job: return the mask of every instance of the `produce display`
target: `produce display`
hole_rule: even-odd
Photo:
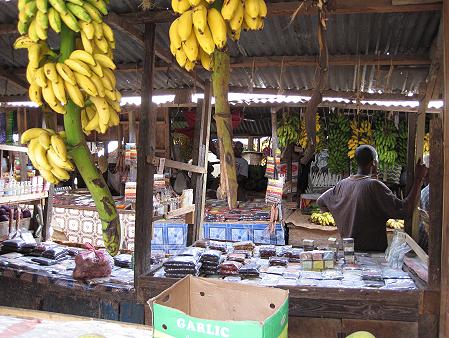
[[[320,152],[324,147],[325,143],[325,139],[324,130],[321,125],[320,122],[320,118],[319,114],[316,114],[316,148],[316,152]],[[306,127],[304,118],[302,118],[301,121],[300,126],[299,139],[297,144],[303,149],[307,148],[308,141]]]
[[[26,70],[26,78],[30,84],[29,91],[30,99],[37,104],[64,116],[65,138],[51,130],[47,133],[35,131],[29,133],[28,153],[34,165],[40,168],[41,173],[50,182],[55,183],[70,178],[67,172],[74,169],[69,159],[76,165],[94,199],[102,223],[104,244],[112,255],[117,254],[120,242],[120,222],[112,196],[103,178],[96,168],[87,146],[83,132],[87,134],[94,130],[103,134],[112,126],[119,125],[120,95],[116,88],[116,80],[113,72],[116,67],[113,60],[113,51],[115,44],[113,31],[103,20],[103,16],[108,14],[107,6],[108,0],[18,0],[19,19],[17,27],[21,36],[14,42],[14,48],[24,48],[28,50],[28,64]],[[50,48],[47,40],[49,27],[58,35],[59,46],[55,49]]]
[[[428,133],[426,133],[424,137],[423,152],[425,154],[429,154],[430,152],[430,134]]]
[[[368,145],[372,144],[372,137],[373,133],[371,124],[368,120],[364,120],[358,121],[357,119],[353,119],[350,124],[352,135],[348,142],[348,157],[352,160],[355,156],[355,152],[358,146],[363,145]]]
[[[336,226],[335,220],[334,219],[331,213],[327,212],[321,213],[323,212],[316,212],[312,213],[310,218],[311,222],[312,222],[319,225],[328,226]]]
[[[347,152],[347,143],[351,136],[351,130],[348,118],[342,114],[333,114],[329,120],[328,145],[328,152],[329,156],[328,161],[328,170],[333,174],[340,174],[348,172],[349,168],[349,160]]]
[[[389,228],[401,230],[405,229],[404,228],[404,220],[394,219],[390,219],[386,222],[386,226]]]
[[[300,120],[298,115],[294,114],[290,114],[288,115],[284,115],[277,130],[278,142],[278,147],[283,148],[291,144],[296,144],[300,139],[299,128],[300,124]]]
[[[48,182],[55,184],[59,183],[59,181],[64,181],[70,178],[69,172],[73,171],[75,167],[72,162],[68,157],[67,152],[67,148],[65,142],[65,132],[56,133],[53,129],[32,128],[25,131],[21,136],[21,144],[28,144],[28,155],[33,165]]]
[[[396,149],[397,140],[398,136],[398,131],[393,122],[391,121],[381,120],[377,125],[376,123],[376,128],[373,133],[375,143],[375,147],[377,151],[379,159],[379,167],[380,171],[384,171],[385,169],[390,168],[396,163],[398,156]]]
[[[174,20],[169,29],[170,45],[171,53],[175,56],[177,63],[188,71],[192,71],[199,60],[204,69],[211,71],[213,68],[213,53],[215,49],[222,50],[226,45],[228,36],[235,41],[239,40],[242,29],[245,30],[261,30],[264,25],[264,19],[267,14],[267,7],[264,0],[227,0],[223,2],[211,0],[204,1],[200,0],[172,0],[171,5],[174,12],[180,14],[178,18]]]

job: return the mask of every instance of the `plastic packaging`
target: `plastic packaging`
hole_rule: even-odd
[[[76,279],[87,279],[94,278],[107,277],[111,275],[113,264],[113,260],[111,256],[103,249],[97,250],[91,245],[86,245],[87,250],[83,251],[75,257],[75,261],[76,265],[72,275]]]
[[[234,250],[240,250],[253,251],[255,247],[255,244],[251,241],[241,241],[243,242],[239,242],[233,243],[233,246]]]
[[[254,263],[247,264],[243,266],[239,269],[239,274],[246,277],[258,277],[260,274],[260,265],[256,263],[252,262]]]

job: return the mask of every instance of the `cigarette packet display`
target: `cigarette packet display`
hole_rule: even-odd
[[[301,262],[303,270],[308,271],[308,270],[312,270],[313,266],[313,261],[311,260],[304,260]]]
[[[320,271],[324,269],[324,261],[322,260],[316,260],[318,261],[313,261],[312,268],[315,271]]]
[[[314,250],[315,245],[313,244],[315,244],[314,240],[304,239],[303,242],[304,251],[310,251]]]

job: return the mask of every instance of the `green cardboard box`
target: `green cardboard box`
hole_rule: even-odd
[[[148,302],[153,312],[153,329],[155,338],[208,338],[212,337],[227,338],[288,338],[288,291],[276,288],[268,288],[227,282],[216,279],[199,278],[191,276],[187,276]]]

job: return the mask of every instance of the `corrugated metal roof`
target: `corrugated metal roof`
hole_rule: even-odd
[[[329,16],[328,23],[328,47],[330,55],[359,55],[363,54],[378,55],[428,55],[433,40],[437,34],[440,17],[439,11],[418,13],[359,14]],[[238,43],[230,42],[228,47],[232,57],[250,56],[309,56],[318,54],[316,38],[317,19],[313,16],[298,16],[290,26],[288,17],[271,17],[266,19],[264,30],[256,32],[243,32]],[[292,67],[286,68],[280,84],[280,67],[255,68],[253,80],[255,87],[266,88],[305,89],[313,88],[314,84],[315,67]],[[427,74],[427,68],[412,68],[403,67],[394,71],[390,79],[390,90],[397,93],[406,92],[416,92],[419,84]],[[118,64],[141,63],[144,49],[122,32],[115,32],[117,43],[115,57]],[[355,66],[331,66],[329,70],[329,79],[326,89],[355,91]],[[0,35],[0,67],[23,67],[27,64],[26,52],[22,50],[14,51],[11,46],[16,36],[12,35]],[[167,72],[157,72],[155,79],[155,88],[159,89],[187,87],[193,85],[191,80],[187,80],[180,72],[171,70]],[[384,67],[380,72],[374,65],[361,68],[363,91],[381,89],[389,67]],[[119,89],[140,90],[141,72],[117,74]],[[249,87],[251,79],[252,68],[233,69],[230,84],[234,86]],[[111,0],[110,9],[118,14],[139,10],[140,0]],[[16,21],[17,13],[17,1],[2,2],[0,13],[0,23],[11,23]],[[168,50],[168,33],[169,23],[164,23],[157,26],[157,43]],[[10,96],[20,94],[25,91],[1,80],[0,92]],[[159,0],[153,3],[156,8],[166,8],[170,2],[166,0]],[[196,76],[202,79],[208,78],[209,74],[197,67]],[[49,41],[53,45],[57,40],[51,35]],[[137,26],[141,31],[143,27]]]

